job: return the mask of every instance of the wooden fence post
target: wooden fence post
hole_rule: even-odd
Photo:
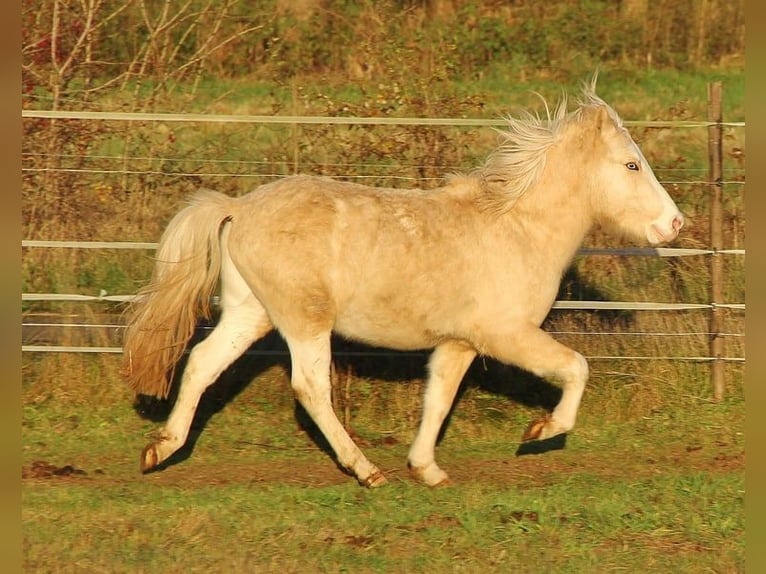
[[[291,125],[292,153],[292,171],[293,175],[297,175],[299,172],[299,135],[300,127],[296,122]],[[297,85],[294,80],[291,87],[292,89],[292,112],[293,116],[299,115],[298,94]]]
[[[714,252],[710,257],[710,301],[712,305],[709,318],[710,355],[713,359],[711,365],[711,378],[715,400],[722,400],[725,387],[723,353],[723,339],[721,335],[721,309],[716,306],[723,302],[723,261],[719,251],[723,248],[722,241],[723,212],[722,199],[722,85],[720,81],[708,84],[708,119],[711,124],[708,129],[709,174],[710,190],[710,247]]]

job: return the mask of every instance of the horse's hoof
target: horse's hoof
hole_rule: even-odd
[[[526,442],[543,438],[542,435],[544,429],[551,419],[551,415],[545,415],[547,416],[535,420],[530,423],[522,436],[522,442]]]
[[[408,466],[411,476],[417,481],[432,488],[446,486],[453,484],[448,475],[434,464],[427,467],[418,467],[408,464]]]
[[[428,484],[426,485],[430,488],[440,488],[452,486],[454,484],[453,481],[448,477],[450,476],[445,476],[444,478],[432,484]]]
[[[377,470],[365,479],[360,481],[361,485],[367,488],[377,488],[386,484],[387,480],[385,476],[381,471]]]
[[[143,449],[141,454],[140,467],[142,473],[146,473],[158,465],[160,461],[158,452],[155,444],[150,444]]]

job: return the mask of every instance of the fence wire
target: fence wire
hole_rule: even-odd
[[[458,118],[420,118],[232,115],[198,114],[97,112],[58,110],[22,110],[22,118],[87,120],[92,121],[129,121],[285,125],[360,125],[478,127],[502,127],[507,125],[506,120]],[[183,176],[277,178],[285,174],[238,173],[215,171],[205,173],[197,171],[166,173],[160,170],[126,169],[127,161],[154,161],[159,158],[119,156],[79,156],[51,154],[56,157],[80,160],[118,161],[123,165],[120,169],[22,167],[22,172],[52,171],[101,175],[119,174]],[[745,312],[745,303],[680,303],[621,301],[556,301],[552,309],[577,310],[692,311],[719,308]],[[583,248],[578,251],[577,256],[618,255],[622,256],[685,257],[720,255],[745,256],[745,249],[635,248]],[[157,242],[108,241],[66,241],[22,240],[21,248],[123,250],[156,250]],[[98,295],[70,293],[22,293],[22,302],[38,301],[96,303],[130,303],[136,295],[110,294],[102,288]],[[707,128],[713,126],[743,128],[746,122],[672,121],[626,121],[625,126],[656,128]],[[101,353],[122,353],[122,347],[115,346],[41,345],[22,344],[22,352]],[[730,362],[744,362],[744,357],[668,356],[630,356],[590,355],[588,360],[677,360],[703,362],[718,360]],[[179,158],[175,161],[250,168],[270,163],[248,160],[222,160]],[[552,334],[616,336],[714,336],[703,332],[675,333],[620,333],[558,332]],[[103,328],[124,329],[124,324],[38,323],[22,323],[22,327],[71,328]],[[712,184],[701,175],[702,179],[684,180],[661,179],[661,183],[679,185]],[[349,354],[399,356],[403,353],[370,350],[364,352],[338,351],[338,355]],[[286,351],[251,350],[247,354],[262,355],[284,355]],[[745,185],[741,178],[716,182],[720,185]],[[667,171],[703,174],[705,170],[674,168]],[[715,333],[721,337],[744,337],[743,333]],[[411,180],[409,176],[383,175],[389,179]],[[26,153],[21,157],[38,158],[50,155]],[[728,171],[738,176],[744,175],[744,170],[737,168]],[[382,177],[378,175],[357,175],[357,179]],[[380,169],[392,169],[390,165],[379,164]],[[375,168],[376,164],[365,164],[361,168]],[[345,164],[329,164],[336,167],[349,167]],[[444,166],[445,171],[455,167]],[[417,352],[404,354],[422,355]]]

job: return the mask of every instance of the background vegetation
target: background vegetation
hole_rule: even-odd
[[[118,374],[118,357],[27,353],[23,358],[24,511],[25,565],[29,571],[176,571],[230,569],[253,565],[260,570],[419,570],[426,559],[435,571],[472,571],[512,564],[518,570],[605,571],[613,567],[665,571],[742,571],[744,380],[740,364],[727,364],[727,394],[722,404],[712,403],[706,363],[666,360],[595,360],[579,423],[565,449],[516,459],[517,439],[528,419],[556,403],[557,390],[513,369],[479,360],[469,374],[439,453],[446,469],[460,479],[456,488],[436,493],[418,489],[398,473],[418,419],[424,357],[337,359],[336,401],[345,421],[395,479],[387,495],[366,495],[335,469],[288,392],[286,361],[245,357],[205,397],[189,458],[150,478],[137,475],[137,452],[168,410],[168,404],[133,403]],[[552,102],[600,69],[599,93],[627,120],[706,120],[706,83],[723,81],[725,121],[744,121],[744,3],[718,0],[526,1],[186,1],[182,2],[27,0],[23,3],[23,108],[32,109],[350,116],[499,118],[522,109],[541,110],[533,89]],[[202,185],[238,195],[265,181],[294,172],[326,174],[380,185],[435,187],[446,173],[474,168],[496,144],[491,129],[412,126],[285,126],[24,119],[22,216],[24,239],[155,241],[187,193]],[[708,344],[706,312],[553,312],[545,326],[588,356],[705,356]],[[560,298],[709,303],[705,258],[579,257],[562,284]],[[151,253],[109,250],[23,249],[22,292],[130,294],[148,279]],[[675,247],[707,247],[709,234],[706,129],[634,127],[631,131],[689,221]],[[744,129],[726,128],[724,142],[725,247],[744,248]],[[26,302],[25,321],[119,323],[120,306]],[[120,328],[61,328],[35,332],[26,342],[119,345]],[[744,302],[744,257],[725,259],[725,301]],[[726,357],[744,357],[744,312],[726,314]],[[601,247],[621,244],[597,231],[587,245]],[[284,350],[276,336],[258,348]]]

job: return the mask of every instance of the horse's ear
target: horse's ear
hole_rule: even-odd
[[[597,107],[595,114],[595,123],[596,129],[600,132],[606,129],[614,128],[614,122],[611,116],[607,107],[602,105]]]

